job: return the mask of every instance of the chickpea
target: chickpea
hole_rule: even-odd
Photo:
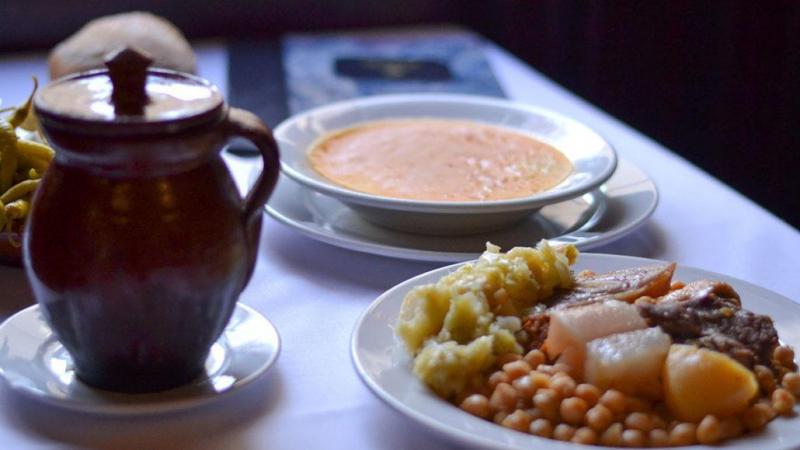
[[[584,420],[588,407],[587,403],[583,399],[575,397],[570,397],[562,401],[560,405],[560,414],[563,421],[572,425],[580,425]]]
[[[528,413],[524,410],[519,409],[504,418],[501,423],[501,426],[522,432],[527,432],[530,425],[532,419]]]
[[[640,398],[629,396],[625,400],[626,410],[629,412],[640,412],[644,413],[652,411],[652,406],[648,400]]]
[[[518,394],[517,402],[515,406],[515,409],[521,409],[526,410],[531,408],[532,406],[532,401],[531,397],[527,397],[519,396]]]
[[[541,364],[546,363],[546,356],[541,350],[537,349],[533,349],[524,356],[524,360],[532,367],[537,367]]]
[[[490,407],[495,411],[512,411],[516,405],[518,396],[516,391],[512,386],[507,383],[500,383],[493,392],[489,401]]]
[[[601,391],[596,386],[589,384],[584,383],[578,385],[575,389],[575,396],[581,398],[586,401],[589,406],[594,406],[598,401],[601,395]]]
[[[526,410],[533,420],[544,418],[544,413],[543,415],[542,411],[537,408],[533,407],[534,408],[529,408]]]
[[[570,442],[587,445],[592,445],[596,443],[598,438],[597,433],[593,429],[586,427],[577,428]]]
[[[538,389],[534,397],[534,402],[535,406],[539,407],[538,403],[545,402],[541,406],[558,406],[560,399],[558,392],[551,388]],[[536,397],[539,397],[539,402],[535,400]]]
[[[666,430],[667,428],[667,424],[664,418],[661,416],[657,414],[653,414],[651,417],[652,423],[652,428],[655,429],[659,429]]]
[[[586,423],[593,429],[599,432],[604,430],[610,426],[613,420],[613,414],[609,408],[601,404],[597,404],[586,412]]]
[[[712,415],[706,415],[701,421],[697,427],[696,433],[697,441],[702,444],[707,445],[712,445],[718,443],[722,437],[722,428],[720,420],[716,417]]]
[[[773,352],[773,359],[777,361],[781,365],[788,368],[794,368],[794,350],[789,346],[783,345],[775,348]]]
[[[563,424],[558,424],[555,428],[553,432],[553,438],[557,440],[564,441],[570,441],[575,433],[575,428],[569,425],[561,423]]]
[[[545,417],[551,420],[555,420],[558,419],[559,409],[559,400],[556,392],[552,389],[547,388],[538,390],[536,394],[533,397],[533,405],[543,413]]]
[[[744,428],[741,420],[738,417],[732,416],[721,419],[722,439],[729,439],[737,437],[743,434]]]
[[[454,404],[461,405],[465,399],[471,395],[480,392],[471,390],[468,392],[460,392],[456,394],[453,400]]]
[[[622,434],[622,444],[627,447],[642,447],[646,444],[646,439],[645,435],[642,431],[633,429],[626,429]]]
[[[800,374],[795,372],[790,372],[785,374],[782,380],[782,387],[790,392],[797,397],[800,396]]]
[[[614,423],[607,428],[601,435],[599,441],[601,445],[608,446],[613,446],[617,447],[622,445],[623,441],[622,442],[623,426],[621,423]]]
[[[496,362],[498,366],[502,367],[506,364],[522,359],[522,356],[514,353],[506,353],[498,356]]]
[[[553,427],[551,423],[546,419],[540,418],[532,421],[529,427],[529,432],[534,435],[546,438],[551,438],[553,434]]]
[[[550,388],[550,377],[543,373],[537,371],[533,371],[528,375],[531,379],[532,383],[536,390],[544,388]]]
[[[771,397],[772,403],[772,407],[777,414],[785,415],[789,415],[793,412],[795,404],[795,398],[788,390],[781,388],[774,390]]]
[[[532,369],[526,361],[522,360],[517,360],[515,361],[506,363],[502,366],[503,370],[508,376],[510,380],[514,380],[522,376],[526,375],[530,373]]]
[[[512,382],[512,386],[515,388],[520,396],[529,400],[537,390],[530,375],[526,375],[516,379]]]
[[[494,390],[501,383],[509,383],[511,381],[506,373],[502,371],[496,371],[489,376],[488,381],[488,385],[491,390]]]
[[[794,372],[791,368],[787,368],[776,363],[776,368],[775,366],[776,373],[776,377],[775,377],[777,385],[781,385],[782,381],[786,374]]]
[[[669,433],[669,444],[672,446],[686,446],[696,444],[697,425],[693,423],[683,422],[674,426]]]
[[[495,413],[493,417],[493,422],[499,425],[500,425],[505,418],[509,415],[509,413],[505,411],[500,411],[496,413]]]
[[[491,409],[489,405],[489,400],[486,396],[479,394],[472,394],[462,401],[460,405],[461,408],[469,413],[482,418],[488,418],[491,412]]]
[[[767,394],[771,394],[776,386],[776,381],[772,370],[765,366],[761,365],[756,365],[753,370],[759,385],[762,391]]]
[[[774,415],[774,412],[771,407],[763,403],[756,403],[747,409],[742,416],[742,421],[746,429],[752,431],[756,431],[762,428],[771,420]]]
[[[552,376],[556,374],[556,370],[555,372],[554,366],[546,364],[539,364],[536,368],[537,371],[547,375]]]
[[[652,421],[649,415],[641,412],[631,412],[625,419],[624,423],[626,428],[638,430],[644,433],[648,433],[653,427]]]
[[[768,417],[768,422],[772,420],[778,415],[773,408],[770,399],[762,398],[757,401],[758,404],[761,404],[767,417]]]
[[[669,446],[669,434],[666,430],[662,429],[654,429],[649,432],[648,437],[648,442],[650,447],[665,447]]]
[[[600,398],[599,403],[607,407],[612,413],[616,414],[621,413],[625,411],[626,404],[626,400],[624,394],[616,390],[611,389],[605,392]]]
[[[554,369],[556,375],[561,374],[569,375],[572,374],[573,369],[571,366],[564,363],[560,363],[556,362],[558,363],[553,364],[553,371]]]
[[[574,393],[576,388],[576,384],[574,380],[569,375],[563,374],[559,374],[551,379],[550,385],[552,389],[556,390],[562,398],[571,397]]]

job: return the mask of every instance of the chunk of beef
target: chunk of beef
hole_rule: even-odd
[[[640,313],[648,322],[650,326],[658,325],[678,343],[688,343],[723,352],[751,368],[757,363],[772,367],[772,354],[775,348],[779,344],[777,332],[770,318],[741,308],[741,302],[738,295],[731,286],[723,282],[702,280],[693,282],[660,298],[654,303],[638,303]]]

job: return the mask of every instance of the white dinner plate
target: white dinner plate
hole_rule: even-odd
[[[67,409],[104,414],[147,414],[167,412],[197,406],[238,390],[259,377],[275,362],[280,350],[280,341],[277,331],[269,321],[253,309],[238,303],[233,314],[221,337],[213,345],[206,360],[206,374],[185,386],[161,392],[144,394],[123,394],[93,388],[76,379],[71,358],[65,348],[57,339],[36,304],[15,314],[0,325],[0,374],[12,389],[34,399]]]
[[[423,230],[429,234],[467,234],[498,229],[520,221],[528,214],[546,205],[571,199],[595,189],[612,175],[617,165],[617,156],[611,145],[590,128],[575,120],[543,108],[508,100],[473,95],[425,94],[380,95],[364,97],[332,103],[292,116],[274,128],[274,136],[280,148],[281,170],[285,175],[309,189],[334,198],[348,205],[369,222],[401,231]],[[308,158],[308,150],[316,141],[332,132],[374,121],[401,118],[459,119],[503,127],[531,136],[556,148],[569,160],[573,168],[570,174],[556,186],[539,193],[511,199],[471,201],[434,201],[388,197],[349,189],[330,180],[314,169]]]
[[[640,169],[631,163],[621,159],[615,174],[598,190],[574,199],[544,207],[517,225],[497,231],[463,236],[433,236],[395,231],[374,225],[364,220],[344,204],[333,198],[307,189],[283,175],[265,209],[271,217],[309,237],[333,245],[362,252],[405,259],[444,262],[464,261],[477,258],[488,240],[504,248],[522,245],[532,245],[542,239],[571,243],[584,250],[608,243],[634,230],[652,214],[658,202],[658,191],[652,180]],[[261,170],[255,166],[250,178],[252,182]]]
[[[373,393],[397,411],[424,426],[448,438],[463,444],[487,448],[523,450],[538,449],[565,449],[590,448],[542,438],[510,430],[468,414],[457,407],[439,398],[425,387],[412,373],[410,358],[395,338],[394,326],[406,293],[415,286],[434,282],[459,266],[453,265],[423,274],[406,281],[385,292],[372,303],[356,324],[351,341],[351,356],[358,374]],[[674,279],[686,281],[701,279],[721,280],[732,285],[740,295],[745,308],[772,317],[781,340],[786,344],[800,349],[800,305],[767,289],[727,276],[685,266],[678,266]],[[779,417],[769,424],[762,433],[725,442],[721,447],[740,450],[784,450],[800,448],[800,417],[788,418]],[[653,260],[633,257],[596,254],[582,254],[574,267],[576,271],[587,269],[600,272],[657,263]],[[693,448],[720,448],[699,446]]]

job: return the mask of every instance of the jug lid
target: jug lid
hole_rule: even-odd
[[[187,127],[221,119],[224,108],[223,97],[217,88],[209,82],[196,76],[170,70],[148,68],[153,61],[146,53],[127,46],[106,57],[106,69],[81,73],[56,80],[37,93],[34,104],[38,115],[44,126],[68,127],[73,132],[95,134],[128,134],[132,132],[175,132]]]

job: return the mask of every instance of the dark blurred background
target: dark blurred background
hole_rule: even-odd
[[[800,227],[800,159],[797,147],[800,143],[800,1],[642,1],[476,0],[293,0],[230,1],[128,0],[84,1],[2,0],[0,4],[0,51],[9,52],[48,48],[94,17],[128,10],[145,9],[169,18],[191,38],[220,37],[276,37],[288,31],[325,30],[393,25],[451,23],[466,26],[493,40],[561,84],[708,171],[796,227]]]

